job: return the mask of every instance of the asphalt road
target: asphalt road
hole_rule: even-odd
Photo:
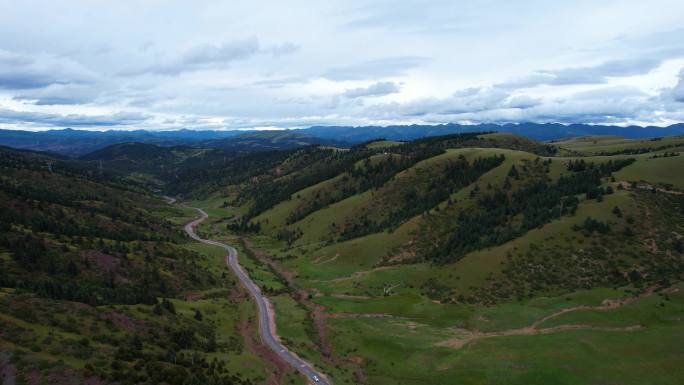
[[[256,301],[258,309],[259,327],[260,334],[264,343],[279,356],[315,384],[330,385],[329,381],[327,380],[308,363],[298,357],[279,342],[270,327],[271,324],[275,325],[274,315],[269,310],[269,306],[268,299],[262,295],[258,286],[252,281],[239,264],[236,249],[228,245],[217,241],[202,239],[195,233],[193,227],[205,220],[209,216],[206,212],[198,208],[194,208],[202,215],[197,219],[187,224],[184,229],[190,237],[200,242],[221,247],[227,251],[226,262],[245,288],[249,291]]]

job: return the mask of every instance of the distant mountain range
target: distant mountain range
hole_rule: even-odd
[[[543,124],[531,123],[507,124],[488,124],[466,125],[449,123],[441,125],[375,126],[354,127],[344,126],[316,126],[301,130],[309,135],[322,138],[332,138],[343,141],[358,143],[377,138],[382,138],[394,140],[411,140],[419,138],[457,133],[494,131],[501,132],[508,132],[541,141],[547,141],[580,136],[607,135],[614,135],[634,139],[684,134],[684,123],[675,124],[666,127],[650,126],[632,126],[624,127],[604,125],[575,124],[567,125],[552,123]]]
[[[0,145],[24,149],[49,152],[74,157],[78,157],[114,144],[133,142],[170,146],[187,146],[199,148],[215,148],[233,151],[285,150],[312,144],[317,144],[344,147],[374,139],[381,138],[396,140],[411,140],[419,138],[457,133],[489,131],[509,132],[535,139],[545,141],[572,137],[594,135],[615,135],[630,138],[641,138],[684,134],[684,124],[676,124],[666,127],[649,126],[645,127],[637,126],[620,127],[616,126],[577,124],[570,125],[552,124],[520,123],[522,124],[489,124],[467,125],[455,124],[429,125],[365,126],[358,127],[344,126],[315,126],[303,129],[271,131],[237,131],[196,130],[156,131],[139,130],[131,131],[90,131],[67,129],[38,132],[14,130],[0,130]]]

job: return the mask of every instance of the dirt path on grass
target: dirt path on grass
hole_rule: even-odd
[[[323,260],[324,256],[319,257],[314,260],[314,263],[320,265],[332,262],[336,260],[339,256],[339,252],[332,257],[328,259]]]
[[[330,313],[326,316],[329,318],[346,318],[350,319],[363,318],[398,318],[391,315],[382,313]]]
[[[640,294],[622,298],[604,300],[601,304],[597,306],[581,305],[562,309],[543,317],[524,327],[494,332],[482,332],[459,328],[452,329],[457,335],[457,336],[438,343],[437,346],[449,347],[459,349],[470,343],[481,339],[494,337],[550,334],[568,330],[586,330],[620,332],[629,332],[639,330],[644,327],[640,325],[632,325],[624,327],[600,327],[589,325],[568,324],[544,328],[539,328],[544,322],[567,313],[584,310],[606,311],[613,310],[654,294],[655,288],[653,287]]]
[[[534,335],[550,334],[568,330],[592,330],[599,331],[628,332],[638,330],[644,328],[640,325],[633,325],[625,327],[596,327],[588,325],[560,325],[553,327],[540,329],[536,329],[530,326],[517,329],[512,329],[499,332],[490,332],[486,333],[469,331],[465,329],[456,329],[461,335],[436,344],[438,346],[459,349],[472,342],[486,338],[508,336],[519,336],[523,335],[527,336]]]
[[[536,328],[546,321],[557,317],[566,313],[583,310],[590,310],[605,311],[612,310],[650,296],[654,293],[656,287],[650,287],[642,293],[627,297],[612,299],[607,299],[602,301],[601,305],[595,306],[583,305],[572,307],[562,309],[540,319],[534,322],[531,326],[532,328]]]
[[[339,294],[330,294],[331,297],[343,299],[350,299],[355,300],[353,299],[362,300],[367,300],[371,298],[370,296],[360,295]]]
[[[396,268],[396,266],[381,266],[369,270],[359,271],[353,273],[349,276],[341,277],[332,279],[327,282],[339,282],[360,278],[374,272]]]
[[[674,195],[684,195],[683,191],[670,190],[658,187],[653,187],[655,186],[642,182],[637,184],[636,188],[642,190],[653,191],[654,189],[658,192],[663,193]],[[632,190],[632,186],[630,182],[624,181],[620,181],[616,184],[621,186],[627,190]]]

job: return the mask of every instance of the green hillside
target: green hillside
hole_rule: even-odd
[[[289,161],[239,184],[222,187],[229,195],[211,195],[214,202],[224,199],[235,212],[249,213],[233,224],[228,217],[212,230],[217,238],[230,232],[250,241],[251,248],[277,266],[261,274],[264,288],[274,288],[274,282],[286,280],[288,290],[273,292],[280,329],[289,347],[318,364],[339,383],[583,384],[605,378],[625,384],[674,383],[683,376],[675,362],[684,357],[684,351],[674,342],[684,331],[676,316],[681,312],[679,286],[683,276],[684,195],[679,170],[678,137],[634,142],[613,138],[592,138],[546,144],[507,134],[442,137],[407,143],[376,141],[343,153],[307,159],[306,168],[287,168]],[[637,349],[623,350],[624,365],[612,365],[611,356],[634,339],[653,354],[644,366]],[[562,362],[581,366],[583,370],[570,370]],[[609,323],[613,312],[620,321]]]
[[[673,151],[677,152],[684,148],[684,136],[659,137],[648,139],[631,139],[615,136],[589,136],[560,141],[554,141],[553,144],[565,149],[589,155],[606,155],[635,154],[651,152]]]
[[[0,353],[4,373],[17,371],[17,383],[54,383],[185,384],[195,381],[220,384],[244,384],[263,383],[270,375],[270,367],[251,346],[255,310],[247,303],[238,303],[228,298],[241,290],[227,274],[220,250],[198,249],[184,237],[177,225],[194,217],[194,212],[172,207],[159,198],[74,168],[73,163],[36,154],[0,149]],[[4,360],[12,356],[10,367]]]
[[[254,340],[254,309],[226,270],[220,249],[187,242],[177,227],[192,217],[193,211],[168,205],[145,191],[151,187],[207,211],[211,217],[198,228],[203,236],[237,246],[241,264],[274,306],[278,333],[284,344],[340,384],[585,384],[589,383],[678,384],[684,375],[681,370],[684,302],[684,182],[678,170],[684,166],[677,137],[635,141],[598,137],[543,143],[506,133],[467,133],[400,142],[377,140],[343,150],[327,146],[309,146],[283,151],[227,155],[221,150],[171,148],[146,150],[144,145],[119,145],[77,162],[48,158],[38,154],[3,152],[2,191],[4,233],[2,248],[0,318],[24,339],[1,333],[2,346],[26,353],[25,368],[52,361],[59,371],[74,367],[82,378],[96,377],[113,383],[127,377],[150,383],[168,381],[172,373],[197,373],[229,383],[301,383],[301,378],[278,369]],[[164,331],[97,324],[112,311]],[[83,331],[67,329],[60,309],[86,306],[76,319]],[[53,313],[15,311],[17,302],[48,308]],[[126,340],[138,347],[137,334],[143,348],[122,352],[113,346]],[[114,340],[101,335],[100,326],[114,330]],[[61,364],[55,351],[70,346]],[[87,345],[89,357],[71,345]]]

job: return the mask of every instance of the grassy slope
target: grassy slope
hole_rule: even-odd
[[[684,137],[680,136],[665,137],[660,140],[656,140],[646,139],[636,140],[613,136],[598,136],[594,137],[584,137],[571,139],[566,141],[554,142],[555,145],[570,150],[585,153],[590,155],[602,152],[613,152],[627,149],[656,148],[664,146],[680,146],[684,145]]]
[[[334,225],[339,226],[347,221],[352,221],[363,213],[371,211],[378,211],[378,215],[382,215],[382,210],[378,210],[387,204],[386,199],[402,191],[408,187],[422,184],[429,180],[429,174],[430,170],[438,167],[446,162],[457,158],[460,154],[470,152],[466,150],[449,150],[443,154],[424,160],[401,172],[379,189],[371,190],[355,195],[317,211],[290,226],[299,229],[303,232],[303,236],[297,240],[296,245],[303,245],[331,240],[330,233],[335,232]]]
[[[282,202],[256,217],[255,220],[262,224],[263,231],[269,234],[273,235],[286,224],[287,216],[299,206],[305,202],[312,200],[314,195],[318,192],[328,189],[336,182],[341,179],[341,175],[332,179],[327,180],[299,191],[291,196],[290,200]]]
[[[384,232],[329,245],[318,244],[327,234],[326,227],[333,222],[340,222],[344,216],[348,216],[361,204],[371,199],[370,193],[363,193],[316,212],[295,225],[304,231],[304,235],[297,243],[305,253],[306,257],[287,262],[287,266],[298,271],[301,279],[308,279],[316,282],[349,276],[353,273],[370,269],[384,256],[396,248],[410,241],[412,231],[418,226],[421,219],[420,215],[405,223],[392,233]],[[445,278],[459,271],[462,279],[454,286],[465,291],[470,285],[482,282],[488,274],[497,271],[499,263],[507,250],[514,248],[523,248],[532,243],[541,241],[549,233],[561,233],[570,231],[571,226],[598,210],[584,206],[576,218],[565,218],[561,221],[557,221],[539,230],[534,230],[523,237],[498,247],[473,253],[456,264],[442,269],[434,276],[448,282]],[[506,155],[506,161],[500,166],[484,175],[474,184],[454,194],[451,198],[463,206],[469,205],[468,193],[477,185],[482,190],[489,184],[496,186],[502,184],[510,165],[519,164],[522,159],[535,159],[535,155],[518,151],[495,149],[461,149],[450,151],[446,154],[427,160],[416,166],[428,167],[434,162],[438,162],[463,154],[470,160],[478,157],[501,153]],[[619,193],[605,200],[599,212],[609,213],[610,209],[621,202]],[[355,284],[372,279],[372,274],[389,274],[382,269],[382,272],[365,274],[356,279],[347,280]],[[562,165],[557,161],[553,166],[552,176],[557,177],[561,174]],[[390,270],[414,269],[414,267],[399,266]],[[418,282],[426,278],[416,273]],[[602,219],[602,215],[595,215],[598,219]],[[299,196],[305,196],[304,192]]]
[[[616,178],[629,181],[646,181],[653,184],[662,185],[670,185],[680,190],[684,190],[684,172],[681,171],[684,169],[684,155],[679,156],[663,158],[650,159],[646,156],[635,157],[638,161],[615,174]]]
[[[500,274],[501,264],[509,251],[525,252],[532,244],[547,243],[560,245],[567,243],[566,237],[576,235],[571,229],[572,225],[579,223],[589,215],[600,220],[608,220],[612,215],[609,210],[617,204],[627,213],[633,210],[627,204],[627,192],[620,192],[607,197],[602,203],[591,202],[581,205],[577,215],[557,220],[539,229],[532,230],[524,236],[496,247],[471,253],[454,264],[435,268],[427,264],[403,265],[370,271],[365,274],[343,280],[323,281],[312,281],[312,284],[328,295],[340,294],[370,297],[371,301],[364,299],[324,298],[320,301],[330,307],[331,311],[350,311],[350,303],[362,306],[352,312],[387,312],[399,316],[406,313],[406,308],[392,308],[387,301],[399,301],[414,309],[427,306],[426,314],[450,313],[435,310],[449,305],[431,305],[429,300],[420,296],[418,286],[429,278],[436,278],[441,283],[453,288],[458,292],[468,293],[471,286],[483,285],[491,274],[495,278]],[[382,286],[388,283],[402,283],[394,292],[402,299],[382,297]],[[437,318],[435,322],[448,323],[447,319]]]
[[[392,232],[385,231],[342,242],[335,242],[328,246],[320,242],[327,238],[332,223],[340,223],[366,208],[375,204],[373,192],[366,192],[351,197],[316,212],[291,226],[300,229],[305,233],[297,242],[296,246],[314,250],[306,258],[287,265],[297,269],[302,278],[327,279],[349,275],[354,272],[371,268],[383,257],[393,252],[401,252],[396,249],[409,242],[413,231],[419,226],[421,219],[419,215],[404,223]],[[530,157],[531,155],[520,152],[505,150],[461,149],[457,150],[449,150],[444,154],[423,161],[396,176],[396,179],[421,179],[423,169],[434,167],[448,160],[464,155],[469,161],[479,157],[502,153],[511,158],[501,166],[489,172],[485,180],[502,177],[517,157]],[[291,205],[289,201],[281,204],[269,212],[269,222],[273,223],[276,216]],[[302,199],[307,199],[313,191],[320,188],[320,184],[294,194]],[[462,193],[456,193],[456,197]]]
[[[367,144],[366,147],[371,148],[383,148],[396,146],[401,144],[403,142],[397,141],[382,140],[380,141],[375,141]]]
[[[112,377],[117,373],[115,366],[126,368],[128,359],[120,357],[116,350],[128,347],[134,335],[142,337],[143,353],[149,355],[143,365],[171,365],[155,361],[166,361],[165,350],[172,347],[169,338],[176,329],[191,326],[200,330],[215,330],[220,350],[212,353],[191,349],[181,349],[178,354],[195,355],[226,364],[227,371],[260,384],[270,375],[268,366],[257,356],[244,347],[237,329],[238,323],[255,318],[255,308],[248,303],[238,303],[226,297],[235,286],[235,281],[222,280],[215,286],[189,292],[182,287],[182,294],[172,301],[177,315],[166,313],[159,315],[153,312],[154,306],[147,304],[91,306],[82,303],[41,298],[8,288],[0,288],[0,352],[15,352],[15,364],[19,370],[20,381],[26,380],[21,376],[31,373],[34,382],[67,383],[81,382],[81,378],[101,374],[106,381],[120,383],[123,378]],[[32,176],[24,169],[11,174],[5,171],[3,176],[25,184],[40,180],[43,188],[55,195],[35,195],[41,198],[48,197],[67,205],[62,209],[68,219],[95,221],[96,215],[88,216],[87,212],[76,215],[72,195],[89,194],[101,200],[80,201],[94,207],[104,207],[113,199],[129,211],[139,211],[149,223],[163,223],[167,219],[177,228],[196,216],[196,212],[190,208],[173,207],[163,204],[160,199],[115,190],[92,181],[54,173]],[[205,247],[195,242],[183,243],[177,243],[180,252],[184,248],[194,251],[192,266],[198,265],[217,276],[229,273],[223,261],[224,254],[219,248]],[[170,268],[159,266],[160,275],[167,277],[183,274],[186,266],[178,263]],[[42,239],[67,244],[69,237],[40,232]],[[157,245],[153,247],[147,257],[154,261],[171,259],[164,255],[157,255]],[[231,212],[216,205],[210,210],[211,215],[225,217]],[[135,367],[136,375],[143,376],[160,370]],[[9,253],[0,252],[0,258],[6,267],[13,260]],[[140,258],[129,249],[125,258],[129,265]],[[151,379],[143,377],[131,377],[129,372],[125,380],[141,383]],[[94,248],[98,246],[83,246],[83,240],[68,246],[72,251],[78,248]],[[186,294],[208,298],[194,301],[181,299]],[[201,322],[194,319],[195,310],[200,310],[204,317]],[[302,383],[301,377],[286,377],[290,383]],[[107,239],[99,241],[107,247],[115,243]],[[106,224],[113,227],[119,223],[107,218]],[[118,222],[125,216],[116,211]],[[140,246],[131,241],[133,250]],[[234,346],[224,351],[222,346]],[[49,374],[51,379],[41,378]]]
[[[669,152],[674,151],[672,149],[653,153],[607,156],[568,157],[557,158],[556,167],[552,170],[552,174],[557,177],[557,173],[563,171],[559,164],[572,160],[583,159],[588,162],[603,162],[613,159],[635,159],[634,163],[625,167],[614,174],[616,179],[624,181],[641,181],[656,185],[672,186],[677,189],[684,189],[684,176],[680,171],[684,165],[684,155],[669,157],[663,157],[653,158],[654,155],[661,155],[665,152]]]
[[[579,236],[571,228],[589,216],[601,221],[616,222],[611,208],[619,206],[625,215],[643,215],[628,191],[617,191],[602,201],[582,201],[575,216],[561,218],[502,245],[471,253],[457,263],[437,268],[426,263],[374,268],[377,261],[408,241],[422,219],[418,216],[405,223],[392,233],[384,232],[338,243],[324,244],[330,223],[342,221],[372,199],[372,193],[359,194],[313,213],[295,225],[305,232],[292,249],[262,237],[259,246],[275,255],[287,253],[292,257],[282,260],[286,267],[297,274],[299,283],[319,294],[313,300],[325,306],[328,312],[343,316],[328,319],[329,333],[335,354],[345,359],[341,371],[330,368],[334,381],[342,383],[358,383],[352,373],[359,368],[363,371],[367,383],[390,384],[460,383],[467,384],[580,384],[602,382],[628,384],[677,384],[684,376],[679,364],[684,353],[677,341],[684,337],[684,328],[680,323],[683,298],[673,294],[663,308],[661,297],[650,297],[613,311],[588,311],[569,313],[545,323],[543,327],[561,324],[586,324],[600,326],[623,326],[636,322],[645,326],[644,330],[623,333],[594,330],[565,331],[546,335],[498,337],[479,340],[462,349],[439,347],[435,345],[453,335],[452,327],[486,331],[498,331],[525,326],[562,308],[581,305],[599,305],[604,299],[625,296],[624,289],[599,288],[539,297],[484,307],[459,304],[438,304],[421,295],[420,284],[432,277],[458,291],[467,292],[500,274],[502,261],[507,252],[523,253],[534,244],[563,248],[577,246]],[[614,175],[619,180],[643,180],[653,183],[669,183],[681,187],[676,170],[683,157],[649,159],[652,154],[584,158],[589,162],[620,158],[636,158],[636,162]],[[293,325],[304,322],[306,313],[287,297],[278,297],[274,300],[278,316],[278,328],[294,348],[318,362],[312,340],[304,328]],[[464,207],[469,204],[469,192],[474,186],[501,185],[511,165],[537,156],[523,152],[497,149],[462,149],[448,152],[447,157],[460,153],[470,159],[492,153],[506,153],[505,163],[481,177],[476,183],[454,194],[451,198]],[[566,171],[563,162],[573,158],[555,158],[550,167],[550,177],[555,180]],[[385,315],[381,317],[344,318],[345,313]],[[267,216],[284,216],[289,206],[283,206],[281,212],[274,208]],[[387,297],[383,295],[384,286],[398,284]],[[297,199],[307,199],[303,190]]]

